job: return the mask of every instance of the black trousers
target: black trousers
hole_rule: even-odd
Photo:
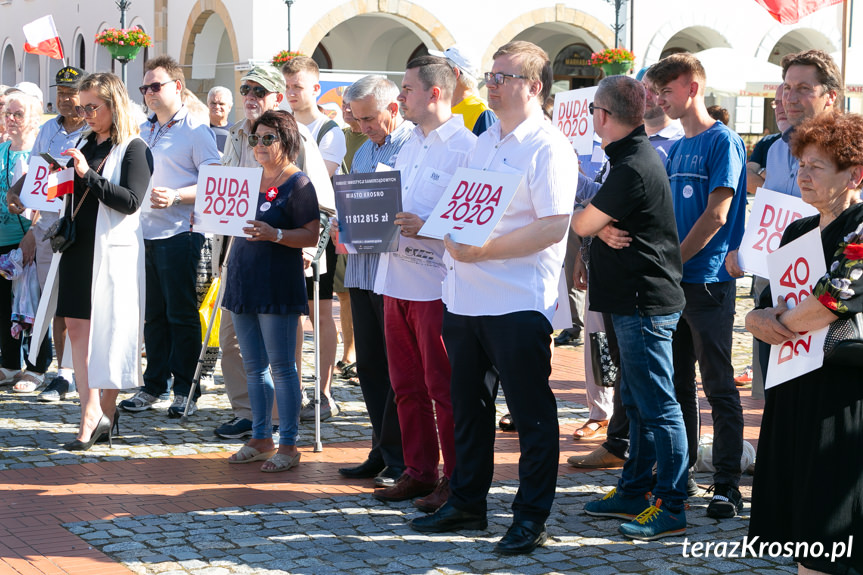
[[[19,339],[11,336],[12,281],[0,277],[0,328],[0,353],[3,368],[16,371],[21,369],[22,344],[24,348],[24,362],[27,369],[36,373],[44,374],[52,361],[52,353],[51,338],[49,334],[44,337],[37,358],[36,365],[31,364],[28,358],[29,348],[31,340],[30,336],[23,336]],[[5,254],[17,248],[19,244],[14,244],[0,247],[0,255]]]
[[[450,481],[452,505],[461,510],[483,514],[487,511],[486,497],[493,478],[495,427],[495,400],[497,385],[494,379],[484,377],[492,365],[497,369],[511,415],[518,430],[520,451],[519,468],[520,485],[512,506],[515,520],[546,521],[555,495],[559,455],[559,432],[556,401],[548,383],[551,370],[551,325],[543,315],[534,311],[522,311],[499,316],[463,316],[445,312],[443,324],[443,335],[452,368],[451,388],[455,427],[456,465]]]
[[[404,464],[401,441],[401,434],[393,389],[389,378],[384,327],[383,297],[369,290],[349,288],[356,352],[358,377],[373,431],[372,446],[368,458],[373,461],[382,461],[387,466],[404,469]]]

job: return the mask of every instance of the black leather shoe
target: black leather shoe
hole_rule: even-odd
[[[506,534],[498,543],[495,548],[495,552],[508,555],[527,554],[545,543],[547,539],[547,531],[544,523],[526,520],[515,520],[508,530]]]
[[[373,478],[386,468],[383,462],[378,462],[367,459],[364,462],[357,466],[353,467],[339,468],[338,470],[339,474],[346,478],[356,479]]]
[[[461,530],[486,530],[488,525],[486,515],[468,512],[457,509],[448,502],[433,514],[413,519],[410,523],[411,528],[418,532],[429,533],[437,533]]]
[[[554,338],[554,345],[557,346],[569,345],[576,346],[583,344],[583,340],[580,335],[576,335],[565,329],[560,332],[558,336]]]
[[[389,466],[382,469],[375,477],[375,485],[378,487],[389,487],[393,486],[403,473],[405,469]]]

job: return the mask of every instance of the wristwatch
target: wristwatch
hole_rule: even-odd
[[[277,229],[277,233],[275,243],[280,243],[283,237],[283,230],[281,229]]]
[[[179,191],[175,191],[175,196],[171,206],[175,206],[181,204],[181,195]]]

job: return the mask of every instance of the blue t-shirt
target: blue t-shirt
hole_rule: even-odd
[[[709,194],[717,188],[724,187],[733,189],[734,193],[726,222],[702,250],[684,264],[682,282],[687,283],[711,283],[731,280],[724,263],[727,252],[738,248],[744,231],[746,203],[746,152],[742,139],[718,120],[711,128],[692,138],[682,138],[672,146],[666,165],[671,187],[679,238],[681,243],[707,208]]]
[[[222,307],[236,313],[279,314],[308,314],[308,303],[302,255],[301,249],[282,245],[269,241],[250,241],[243,237],[235,237],[229,258],[224,299]],[[311,221],[319,219],[318,201],[312,183],[304,172],[296,172],[279,187],[277,196],[265,210],[261,207],[267,202],[264,194],[258,194],[256,215],[254,219],[265,222],[277,229],[289,230],[299,228]]]

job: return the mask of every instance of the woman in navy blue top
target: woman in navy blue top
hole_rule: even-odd
[[[294,165],[301,143],[295,119],[284,111],[268,111],[253,123],[249,143],[263,172],[257,203],[256,219],[248,221],[247,238],[235,238],[228,264],[223,307],[231,312],[244,364],[253,418],[253,437],[236,453],[229,458],[229,463],[248,463],[267,459],[260,469],[265,472],[285,471],[296,465],[300,457],[296,447],[300,406],[300,386],[296,369],[294,351],[299,315],[308,313],[301,248],[317,245],[319,230],[318,200],[310,179]],[[279,448],[275,449],[272,437],[272,409],[274,397],[278,408],[280,427]]]

